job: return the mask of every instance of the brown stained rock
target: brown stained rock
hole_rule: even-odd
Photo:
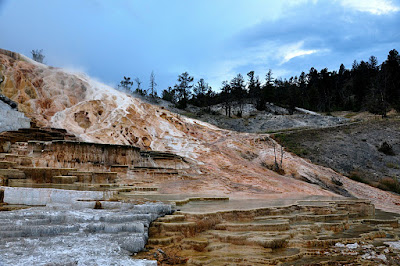
[[[96,183],[114,183],[116,178],[117,178],[117,173],[115,172],[93,172],[92,177],[93,175],[93,182]]]
[[[149,137],[145,136],[143,138],[142,136],[142,141],[144,146],[146,147],[150,147],[151,143],[151,139],[150,141]]]
[[[71,168],[60,168],[40,167],[20,167],[19,170],[23,172],[26,177],[36,183],[52,183],[53,181],[53,177],[58,176],[66,176],[69,172],[74,171],[78,170],[77,169]]]
[[[93,179],[93,172],[88,172],[76,171],[72,171],[68,173],[68,175],[77,176],[77,182],[84,183],[89,184],[87,183],[92,183]]]
[[[205,238],[186,238],[182,241],[183,243],[182,247],[185,249],[190,249],[200,252],[204,251],[205,249],[209,244],[209,240]]]
[[[75,176],[53,176],[52,179],[52,183],[57,184],[72,184],[78,181],[78,178]]]
[[[88,112],[84,111],[81,111],[74,114],[74,119],[77,124],[81,127],[85,129],[89,128],[92,124],[89,117],[88,116]]]
[[[31,166],[32,164],[32,158],[27,156],[20,155],[14,154],[10,154],[5,156],[5,160],[10,161],[8,162],[13,163],[14,167],[15,165],[22,166]]]
[[[94,209],[102,209],[102,205],[100,201],[96,201],[95,204]]]
[[[123,173],[127,173],[129,166],[130,165],[112,165],[110,168],[110,169],[112,172]]]
[[[11,146],[11,142],[9,141],[3,141],[0,146],[0,152],[2,152],[6,153],[10,151]]]

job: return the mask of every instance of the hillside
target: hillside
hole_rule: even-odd
[[[65,129],[85,141],[100,143],[123,144],[135,145],[143,149],[171,152],[185,157],[190,162],[193,171],[190,177],[180,182],[165,182],[160,188],[161,193],[195,193],[254,198],[293,197],[313,195],[334,196],[342,195],[371,199],[376,206],[391,211],[400,211],[400,197],[391,194],[351,180],[325,167],[319,166],[288,152],[284,152],[282,159],[282,171],[275,172],[269,169],[274,165],[275,154],[280,159],[280,146],[266,134],[240,133],[222,129],[204,122],[173,113],[160,106],[152,105],[141,100],[125,94],[90,78],[83,74],[74,73],[40,64],[18,54],[2,50],[0,54],[1,74],[3,78],[0,88],[1,93],[18,103],[18,109],[42,127],[53,127]]]
[[[309,159],[315,163],[329,167],[357,181],[367,183],[380,188],[394,191],[400,193],[400,186],[396,180],[400,175],[400,145],[399,147],[400,136],[399,132],[400,122],[397,116],[396,117],[368,119],[340,127],[332,128],[307,130],[299,132],[277,134],[275,137],[278,141],[300,156]],[[381,148],[388,145],[386,150]]]
[[[230,117],[225,114],[225,109],[223,104],[219,104],[201,108],[191,105],[183,110],[175,107],[172,103],[161,100],[156,104],[163,106],[173,112],[188,116],[214,125],[226,129],[234,131],[252,133],[268,133],[291,129],[317,128],[334,126],[344,124],[348,122],[348,118],[322,115],[305,109],[297,108],[292,115],[288,109],[269,103],[266,104],[266,110],[261,111],[257,110],[252,100],[248,99],[247,103],[243,104],[242,113],[241,118],[234,115]],[[232,114],[237,114],[239,111],[238,104],[232,108]]]

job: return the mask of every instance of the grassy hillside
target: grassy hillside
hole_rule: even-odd
[[[400,187],[399,183],[400,173],[400,117],[394,118],[369,120],[331,128],[314,129],[292,132],[286,132],[273,135],[273,137],[290,151],[315,163],[329,167],[357,181],[369,184],[382,189],[400,193]]]

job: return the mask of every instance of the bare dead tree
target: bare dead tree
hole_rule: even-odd
[[[282,164],[283,166],[283,160],[284,150],[282,146],[280,146],[280,161],[278,162],[277,156],[278,158],[277,152],[276,145],[274,142],[274,170],[279,173],[279,172],[283,172]]]
[[[136,89],[135,92],[143,96],[146,96],[147,95],[147,91],[146,90],[141,88],[141,85],[142,83],[138,77],[137,77],[133,80],[135,81],[137,86],[136,85]]]
[[[157,95],[156,89],[157,83],[155,81],[155,76],[154,71],[152,71],[150,77],[149,94],[150,97],[155,98]]]

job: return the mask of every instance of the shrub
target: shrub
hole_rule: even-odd
[[[389,163],[386,163],[386,166],[389,168],[396,169],[400,169],[400,166],[397,164],[391,162],[387,162]]]
[[[381,145],[378,149],[378,151],[384,153],[385,155],[394,156],[395,154],[393,150],[392,146],[385,141]]]
[[[362,173],[358,170],[354,170],[350,172],[348,177],[353,180],[359,182],[367,184],[369,184],[369,182],[362,177]]]
[[[268,164],[265,162],[261,162],[261,166],[262,166],[279,174],[280,175],[285,175],[285,172],[283,168],[276,164]]]
[[[380,180],[378,185],[376,186],[379,188],[383,190],[385,190],[395,192],[400,194],[400,185],[399,181],[395,178],[385,177]]]

